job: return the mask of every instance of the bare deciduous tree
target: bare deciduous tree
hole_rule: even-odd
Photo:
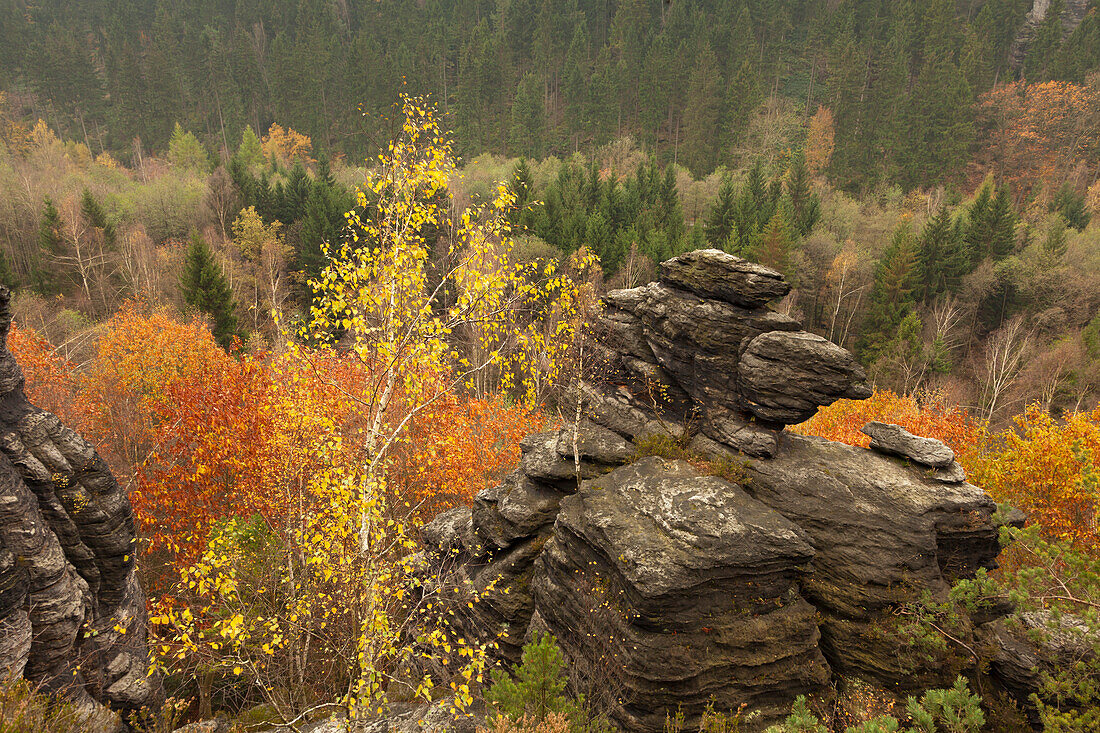
[[[992,420],[998,408],[1002,407],[1006,394],[1015,383],[1025,365],[1031,346],[1031,338],[1025,327],[1021,318],[1017,317],[1009,321],[989,337],[984,349],[984,368],[980,377],[981,387],[981,403],[986,413],[987,419]]]

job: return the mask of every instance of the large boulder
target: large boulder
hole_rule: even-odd
[[[736,710],[742,704],[761,712],[755,723],[761,726],[785,716],[795,696],[823,689],[829,674],[817,646],[818,635],[813,608],[799,595],[798,580],[814,553],[799,528],[723,479],[701,475],[685,462],[648,457],[583,484],[578,493],[564,499],[551,538],[541,556],[533,582],[536,607],[548,630],[557,637],[576,674],[609,682],[618,695],[612,715],[626,730],[663,731],[666,715],[679,709],[694,723],[710,701],[719,709]]]
[[[928,681],[887,651],[889,640],[873,630],[888,626],[895,609],[926,594],[944,601],[953,580],[972,576],[980,568],[993,568],[999,551],[998,530],[992,519],[997,506],[981,489],[966,483],[946,484],[933,478],[931,469],[916,468],[864,449],[816,438],[784,434],[775,459],[746,464],[751,495],[802,528],[815,551],[811,572],[802,585],[807,598],[822,614],[823,645],[831,665],[840,672],[860,675],[883,685],[912,686]]]
[[[840,398],[863,399],[872,395],[863,369],[849,352],[819,336],[804,331],[790,332],[773,331],[757,336],[746,346],[738,364],[738,374],[743,394],[749,409],[757,418],[777,423],[792,424],[802,422],[813,416],[819,407],[831,404]]]
[[[9,290],[0,288],[0,552],[0,670],[25,677],[88,707],[106,704],[123,713],[158,704],[161,693],[160,681],[150,668],[144,595],[135,572],[137,549],[129,497],[92,446],[53,415],[34,406],[25,398],[23,374],[6,344],[11,320]]]
[[[790,286],[779,272],[719,250],[709,249],[690,252],[673,258],[661,264],[659,275],[661,282],[704,297],[722,300],[738,306],[757,309],[771,300],[785,296],[790,290]]]

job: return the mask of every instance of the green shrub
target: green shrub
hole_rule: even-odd
[[[907,706],[908,720],[902,721],[892,716],[880,716],[845,729],[845,733],[953,733],[974,733],[980,730],[985,723],[985,717],[980,706],[981,698],[970,693],[965,679],[960,675],[951,689],[927,690],[921,698],[910,697]],[[799,695],[794,704],[791,714],[784,723],[768,728],[767,733],[829,733],[827,728],[810,711],[805,697]],[[904,721],[910,727],[901,728]]]
[[[493,683],[486,693],[486,699],[498,714],[516,722],[525,716],[531,721],[537,723],[543,721],[550,713],[564,713],[568,715],[577,712],[579,705],[564,693],[567,683],[564,658],[552,635],[536,633],[535,639],[524,647],[520,666],[516,669],[514,679],[504,671],[497,669],[492,672]]]
[[[0,676],[0,733],[25,733],[29,731],[40,731],[44,733],[82,733],[86,731],[114,730],[117,725],[116,715],[105,709],[92,712],[82,712],[70,703],[41,693],[25,679]]]

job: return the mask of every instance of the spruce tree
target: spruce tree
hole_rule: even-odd
[[[964,163],[975,135],[972,108],[974,100],[973,92],[956,63],[949,58],[936,56],[926,60],[905,109],[907,114],[903,127],[905,138],[901,161],[902,182],[910,188],[939,182],[958,172]]]
[[[541,81],[533,72],[527,72],[521,79],[517,88],[511,111],[511,123],[508,136],[509,149],[514,154],[538,159],[542,157],[546,131],[546,115],[544,107]]]
[[[876,268],[868,313],[855,349],[865,364],[870,364],[877,360],[881,352],[894,338],[900,324],[913,309],[913,295],[917,265],[917,259],[912,232],[907,223],[898,227],[889,245],[883,253]]]
[[[723,106],[722,91],[724,86],[717,58],[709,45],[704,44],[698,54],[689,80],[685,105],[684,122],[683,159],[689,169],[696,175],[703,175],[715,167],[718,157],[718,139],[716,134]]]
[[[995,187],[991,180],[987,180],[980,189],[968,212],[968,221],[965,238],[972,266],[976,265],[988,256],[996,260],[1003,259],[1013,252],[1016,242],[1015,231],[1017,219],[1008,190],[1004,187]]]
[[[318,277],[325,264],[325,260],[322,250],[322,242],[335,243],[339,241],[345,225],[345,213],[353,207],[353,199],[343,188],[331,186],[320,179],[312,185],[305,203],[300,233],[296,243],[296,255],[299,267],[310,278]]]
[[[1052,0],[1029,48],[1023,63],[1023,76],[1030,82],[1040,81],[1045,77],[1048,64],[1055,56],[1062,43],[1063,37],[1062,17],[1065,7],[1064,0]]]
[[[227,349],[231,345],[233,337],[237,334],[237,320],[234,312],[235,306],[230,288],[220,267],[215,260],[208,244],[197,234],[193,234],[191,245],[187,253],[184,269],[181,279],[181,288],[185,304],[200,312],[210,315],[213,321],[213,334],[218,344]]]
[[[100,204],[86,187],[82,192],[81,203],[81,216],[89,226],[101,231],[103,236],[104,244],[108,249],[113,249],[116,244],[116,233],[113,225],[108,219]]]
[[[794,157],[788,170],[785,184],[786,194],[790,201],[792,210],[792,223],[800,236],[807,236],[820,217],[820,202],[818,196],[811,191],[808,171],[805,164],[805,157],[800,153]]]
[[[1050,211],[1059,213],[1065,220],[1067,225],[1079,231],[1083,231],[1088,225],[1091,219],[1086,203],[1085,197],[1077,192],[1070,184],[1066,183],[1059,190],[1050,204]]]
[[[1002,260],[1013,252],[1016,242],[1015,231],[1017,220],[1007,187],[1000,187],[990,206],[989,225],[990,240],[989,245],[989,251],[995,261]]]
[[[962,276],[968,272],[970,263],[959,222],[952,217],[948,207],[944,204],[928,222],[921,232],[919,242],[918,267],[919,297],[926,302],[933,300],[938,296],[953,290],[957,287]]]
[[[777,206],[775,212],[746,253],[749,258],[765,266],[790,276],[790,252],[793,242],[790,205],[785,199],[781,205]]]
[[[1067,224],[1065,219],[1060,215],[1055,215],[1050,222],[1048,230],[1042,244],[1043,251],[1050,255],[1055,261],[1060,261],[1067,251]]]
[[[736,245],[737,229],[737,192],[731,176],[727,173],[723,176],[717,197],[706,218],[704,225],[704,229],[706,240],[710,247],[718,249],[726,249],[732,241]]]
[[[579,133],[584,124],[584,113],[587,105],[588,91],[588,80],[591,72],[590,65],[589,39],[586,30],[586,26],[583,22],[576,25],[565,59],[565,66],[563,78],[563,94],[565,106],[564,115],[565,126],[572,134],[572,148],[577,146]]]
[[[48,195],[44,200],[43,212],[39,223],[38,238],[38,250],[35,255],[32,276],[35,291],[43,295],[54,295],[61,291],[61,279],[56,267],[51,260],[61,254],[64,249],[64,241],[62,235],[62,223],[60,214]]]

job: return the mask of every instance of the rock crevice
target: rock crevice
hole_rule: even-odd
[[[23,374],[6,344],[11,321],[10,291],[0,286],[0,613],[0,670],[27,678],[90,708],[106,704],[123,714],[156,704],[162,694],[158,677],[152,673],[147,649],[145,599],[135,572],[136,543],[130,499],[92,446],[53,415],[31,404],[25,396]]]

